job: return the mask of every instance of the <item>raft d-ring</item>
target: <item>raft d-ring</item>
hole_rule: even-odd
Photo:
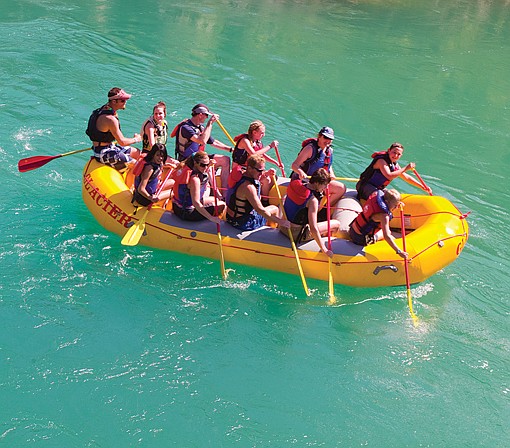
[[[439,242],[438,240],[438,244],[437,242],[439,248],[443,248],[444,246],[444,241],[440,240]]]
[[[398,272],[398,268],[394,265],[385,265],[383,266],[378,266],[374,269],[373,273],[374,275],[378,275],[379,272],[385,270],[390,270],[395,273]]]
[[[462,239],[459,243],[456,249],[456,252],[457,256],[460,255],[460,251],[461,252],[463,248],[465,243],[464,239]]]

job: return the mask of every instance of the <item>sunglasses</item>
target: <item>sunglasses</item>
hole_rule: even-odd
[[[124,99],[117,99],[116,101],[119,102],[124,103],[128,100]]]
[[[253,169],[260,173],[264,172],[265,168],[260,169],[256,167],[252,167]]]
[[[209,163],[205,163],[197,162],[197,163],[199,166],[204,168],[209,166],[210,165],[210,161]]]

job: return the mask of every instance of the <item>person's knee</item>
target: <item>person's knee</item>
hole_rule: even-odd
[[[338,181],[332,181],[331,184],[330,184],[334,192],[343,194],[346,190],[346,188],[344,184]]]

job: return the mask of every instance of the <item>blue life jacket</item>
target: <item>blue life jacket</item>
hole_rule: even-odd
[[[391,173],[401,168],[397,162],[393,163],[387,151],[380,151],[372,154],[373,159],[369,166],[365,170],[360,176],[360,179],[356,186],[357,191],[360,192],[364,186],[368,183],[380,190],[384,189],[392,181],[385,177],[381,170],[374,168],[375,163],[379,160],[383,159],[388,165]]]
[[[393,215],[384,199],[384,191],[378,190],[373,192],[364,204],[363,209],[353,221],[353,223],[355,222],[360,231],[363,236],[369,235],[372,236],[381,228],[381,224],[373,220],[372,216],[377,213],[386,213],[392,220]]]
[[[323,195],[317,191],[314,191],[308,188],[308,181],[303,182],[299,179],[291,181],[287,189],[287,195],[284,204],[284,209],[288,220],[295,224],[303,225],[308,223],[308,209],[307,205],[310,198],[314,196],[320,201]]]
[[[310,144],[312,147],[312,155],[300,167],[309,177],[320,168],[325,168],[329,172],[333,163],[333,148],[330,146],[323,150],[318,146],[317,138],[310,138],[302,141],[302,148],[300,152]],[[291,178],[292,180],[299,178],[298,174],[292,171]]]
[[[172,201],[174,205],[186,210],[193,210],[194,208],[191,197],[191,193],[188,184],[192,176],[198,176],[200,183],[200,200],[202,200],[208,183],[208,174],[194,170],[185,165],[184,167],[178,169],[172,177],[175,181],[173,188],[173,197]]]

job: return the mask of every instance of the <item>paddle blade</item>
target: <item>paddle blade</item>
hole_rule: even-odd
[[[218,235],[218,240],[220,251],[220,263],[221,273],[223,280],[227,280],[228,273],[227,272],[225,268],[225,263],[223,250],[222,243],[222,238],[220,232],[218,228],[217,237]]]
[[[335,304],[337,300],[334,293],[334,285],[332,271],[332,262],[331,258],[328,257],[328,267],[329,271],[328,275],[329,291],[329,299],[328,303],[331,304]]]
[[[59,155],[55,156],[35,156],[19,160],[18,164],[18,168],[19,172],[24,172],[36,169],[46,164],[52,160],[61,156]]]
[[[415,327],[418,325],[418,318],[414,312],[413,307],[413,303],[411,291],[409,287],[407,289],[407,295],[409,310],[411,316],[413,320],[413,323]]]
[[[141,219],[135,224],[130,227],[125,235],[121,241],[122,245],[130,246],[134,246],[138,244],[145,231],[145,221],[149,210],[147,209]]]

